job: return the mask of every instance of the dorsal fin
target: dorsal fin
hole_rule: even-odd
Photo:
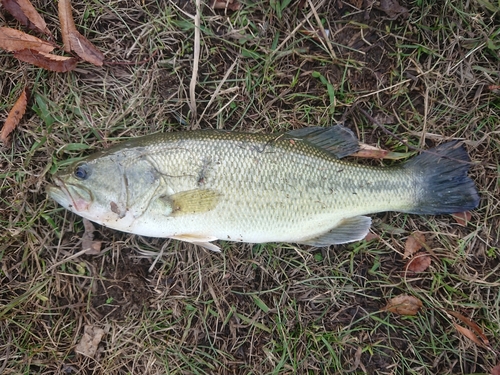
[[[286,138],[300,140],[307,142],[332,154],[337,158],[341,158],[355,153],[359,148],[358,140],[352,131],[342,125],[339,124],[332,127],[323,128],[321,127],[309,127],[290,131],[284,134]]]

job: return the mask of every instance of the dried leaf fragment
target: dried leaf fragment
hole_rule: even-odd
[[[488,339],[480,327],[474,322],[470,319],[457,312],[447,310],[448,313],[453,316],[457,318],[472,329],[475,333],[476,335],[480,337],[482,341],[485,345],[489,345],[489,341]]]
[[[69,37],[71,48],[80,58],[97,66],[103,66],[104,57],[103,53],[99,50],[86,38],[77,31],[73,31],[69,33]]]
[[[473,332],[467,328],[463,327],[456,323],[453,323],[454,326],[456,330],[479,346],[484,346],[483,344]]]
[[[412,315],[410,316],[416,315],[423,305],[421,301],[415,297],[406,295],[400,295],[389,300],[387,304],[381,311],[387,311],[401,315]]]
[[[380,3],[380,7],[379,9],[385,12],[390,18],[391,19],[395,19],[399,17],[400,15],[404,17],[405,18],[407,17],[409,13],[408,9],[400,5],[398,1],[396,0],[381,0]]]
[[[55,47],[50,43],[18,30],[6,27],[0,27],[0,48],[5,50],[11,52],[19,51],[25,49],[31,49],[36,50],[40,52],[50,53]]]
[[[498,364],[491,369],[491,375],[500,375],[500,363]]]
[[[101,328],[90,325],[85,325],[84,329],[84,333],[80,341],[75,348],[75,352],[82,354],[89,357],[93,357],[96,353],[100,342],[105,333],[103,329]]]
[[[405,251],[403,257],[405,259],[419,251],[420,249],[426,245],[426,243],[425,234],[421,232],[413,232],[407,239],[405,243]]]
[[[408,262],[405,267],[405,270],[410,272],[419,273],[423,272],[430,266],[431,262],[431,257],[429,254],[423,253],[419,253],[414,257],[410,260]]]
[[[60,72],[67,72],[75,69],[78,61],[77,58],[73,57],[60,56],[28,49],[23,50],[14,52],[14,57],[21,61],[33,64],[34,65],[51,71]]]
[[[94,234],[95,229],[91,221],[87,220],[88,219],[83,219],[84,229],[85,229],[84,233],[82,237],[82,250],[87,250],[86,254],[92,255],[96,255],[100,253],[101,247],[101,241],[94,241]]]
[[[0,135],[0,140],[4,142],[4,143],[8,143],[10,133],[16,128],[25,112],[28,100],[29,90],[25,88],[9,113],[7,118],[1,130]]]
[[[215,9],[228,9],[234,11],[236,11],[240,9],[240,3],[236,0],[215,0],[213,3],[212,8]]]
[[[454,213],[453,212],[452,217],[455,219],[456,223],[460,225],[461,226],[466,227],[468,222],[470,222],[470,221],[472,217],[470,212],[468,211],[464,211],[466,212]]]
[[[72,32],[77,31],[74,22],[72,15],[71,5],[70,0],[58,0],[58,15],[61,26],[61,34],[63,42],[63,47],[66,52],[71,52],[71,45],[69,35]]]
[[[22,24],[26,27],[30,29],[46,35],[51,37],[51,34],[47,27],[45,22],[41,15],[37,11],[34,7],[29,0],[3,0],[2,3],[5,9],[15,18]]]

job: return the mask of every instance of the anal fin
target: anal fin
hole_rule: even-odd
[[[220,248],[216,245],[210,242],[219,239],[213,236],[207,236],[187,234],[182,234],[184,235],[179,235],[170,237],[170,238],[191,243],[198,246],[202,247],[208,250],[216,252],[221,252]]]
[[[325,233],[315,237],[300,242],[300,243],[318,247],[324,247],[335,244],[339,244],[358,241],[363,239],[368,233],[371,223],[371,218],[366,216],[358,216],[344,219],[336,226]]]

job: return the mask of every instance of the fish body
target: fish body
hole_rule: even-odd
[[[339,160],[357,149],[358,144],[353,134],[345,127],[339,125],[331,128],[307,128],[280,134],[248,134],[213,130],[156,134],[127,141],[88,157],[54,176],[55,185],[48,188],[49,195],[67,209],[94,222],[122,231],[146,236],[174,238],[198,244],[212,250],[219,250],[211,241],[220,240],[256,243],[275,242],[300,243],[319,246],[356,241],[365,237],[371,224],[370,218],[363,215],[385,211],[397,211],[422,214],[438,214],[464,211],[476,207],[479,199],[473,182],[467,176],[469,158],[463,146],[451,142],[416,157],[400,166],[387,168],[364,166]]]

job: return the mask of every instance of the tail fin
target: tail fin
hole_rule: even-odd
[[[408,210],[409,213],[424,214],[447,214],[466,211],[476,208],[479,203],[479,197],[474,182],[467,175],[470,165],[470,159],[464,146],[455,141],[440,145],[421,154],[404,164],[404,169],[410,169],[421,183],[417,196],[417,203],[414,209]]]

